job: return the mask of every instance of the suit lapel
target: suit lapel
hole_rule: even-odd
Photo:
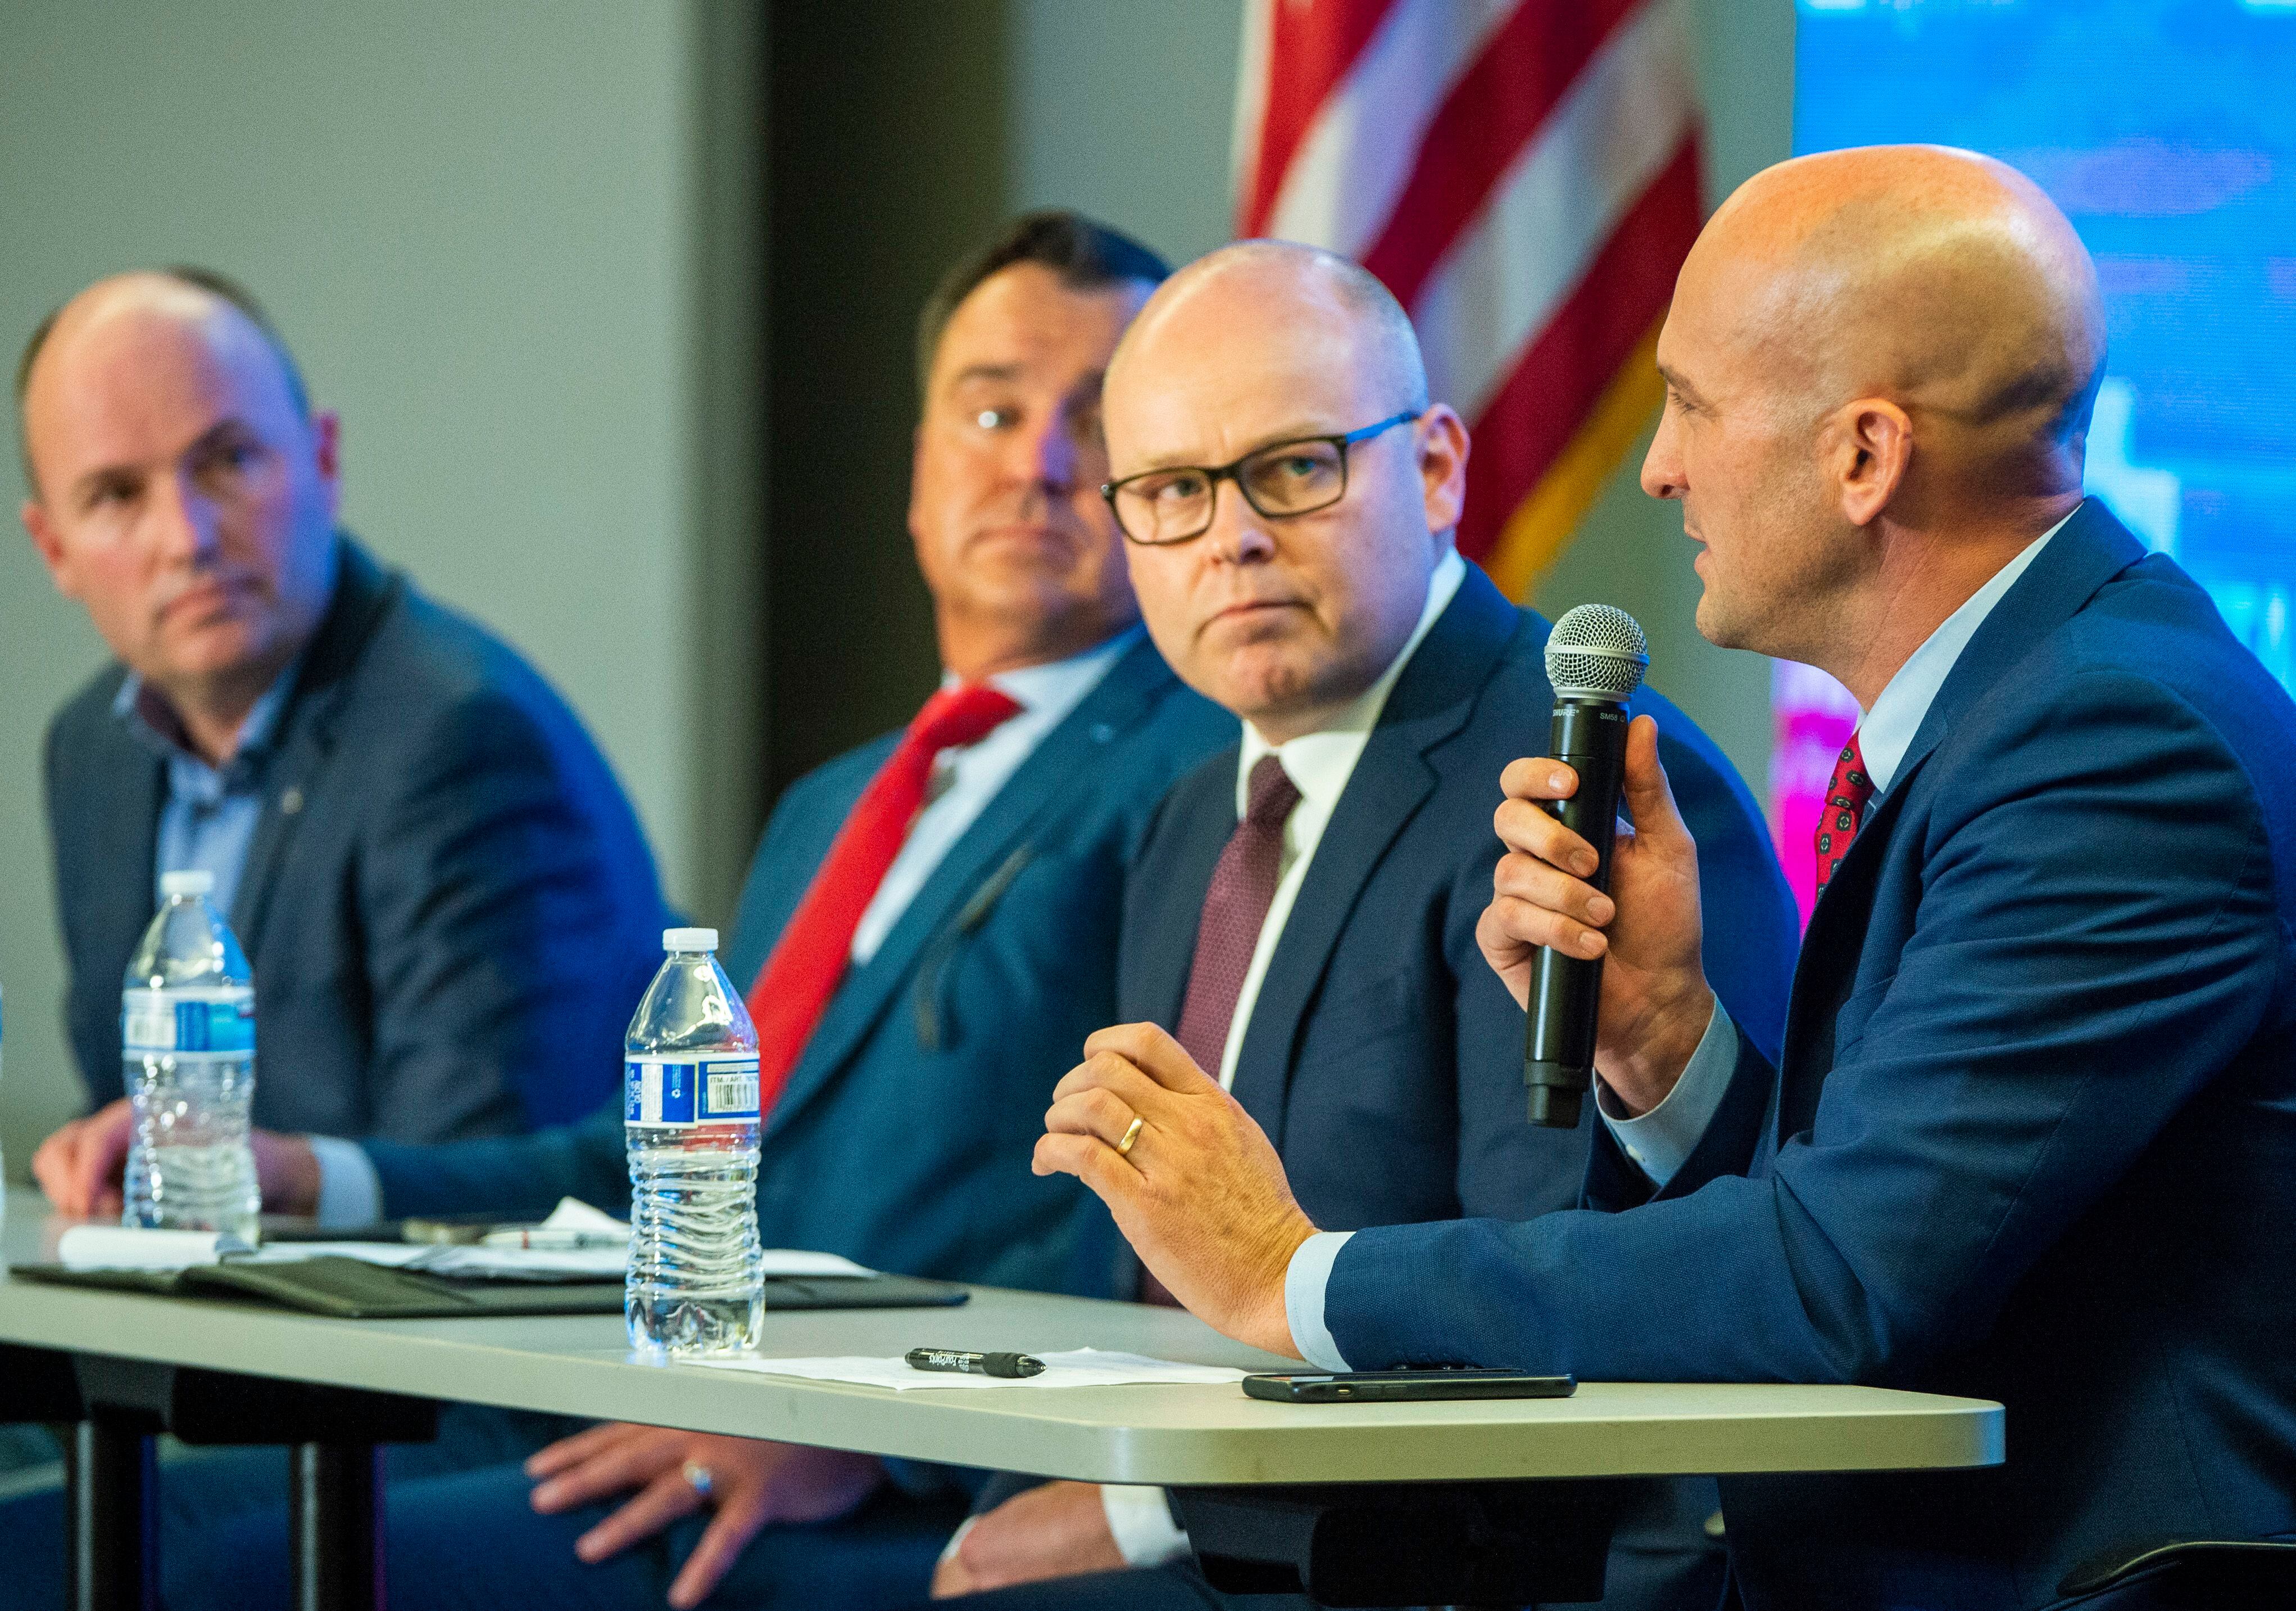
[[[1281,1148],[1286,1097],[1306,1013],[1357,900],[1386,851],[1440,780],[1425,755],[1467,724],[1478,698],[1524,619],[1477,568],[1471,565],[1457,594],[1422,643],[1392,691],[1314,853],[1259,989],[1238,1058],[1233,1093]]]
[[[332,748],[332,719],[340,706],[361,653],[381,619],[405,589],[403,578],[383,570],[347,536],[340,539],[340,567],[335,596],[299,672],[266,776],[263,804],[250,843],[229,920],[252,956],[289,851],[303,818],[305,804]]]
[[[942,859],[866,964],[850,972],[837,989],[767,1122],[768,1134],[785,1127],[847,1063],[911,974],[922,951],[983,880],[994,875],[1058,803],[1070,780],[1088,774],[1095,757],[1145,717],[1174,678],[1144,636],[1024,760]]]
[[[119,786],[89,790],[86,798],[71,801],[69,810],[96,818],[86,842],[98,847],[89,864],[99,867],[136,869],[136,877],[109,876],[86,880],[75,897],[89,903],[89,931],[103,937],[94,955],[119,957],[125,964],[154,913],[158,823],[166,788],[165,763],[110,717],[114,731],[106,736],[116,742]]]
[[[2091,498],[2080,506],[1980,625],[1933,699],[1887,792],[1875,805],[1816,904],[1800,953],[1791,996],[1779,1096],[1770,1142],[1774,1148],[1812,1122],[1825,1074],[1831,1070],[1835,1016],[1855,984],[1886,848],[1917,774],[1959,717],[2008,674],[2033,646],[2082,609],[2103,586],[2144,555],[2143,547],[2102,504]]]

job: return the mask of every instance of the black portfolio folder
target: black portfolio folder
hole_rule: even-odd
[[[226,1262],[168,1271],[109,1269],[72,1270],[58,1264],[17,1265],[10,1272],[16,1278],[155,1295],[247,1300],[340,1319],[426,1319],[460,1317],[620,1313],[624,1305],[622,1280],[544,1280],[451,1278],[331,1254],[288,1262]],[[767,1311],[953,1306],[966,1302],[965,1289],[951,1284],[890,1275],[767,1278]]]

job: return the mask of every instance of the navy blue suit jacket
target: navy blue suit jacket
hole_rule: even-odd
[[[262,810],[229,918],[253,969],[259,1021],[254,1122],[275,1130],[422,1142],[518,1130],[583,1114],[617,1088],[626,1019],[655,966],[665,914],[644,835],[611,769],[565,703],[513,651],[473,622],[439,606],[343,538],[335,595],[306,655],[265,772]],[[121,1095],[120,990],[127,959],[153,913],[153,865],[165,768],[111,710],[126,672],[115,663],[63,708],[47,735],[46,795],[69,974],[67,1029],[91,1099]]]
[[[1860,1382],[2000,1400],[2008,1407],[2005,1467],[1947,1474],[1724,1479],[1734,1575],[1748,1607],[2046,1607],[2071,1566],[2142,1539],[2296,1533],[2296,1283],[2287,1278],[2296,1182],[2296,708],[2226,630],[2204,593],[2092,502],[2057,534],[1972,637],[1815,913],[1800,959],[1782,1064],[1743,1043],[1730,1094],[1698,1151],[1657,1198],[1603,1138],[1587,1186],[1595,1212],[1369,1230],[1341,1250],[1325,1312],[1340,1350],[1359,1368],[1464,1360],[1609,1379]]]
[[[794,1068],[765,1129],[757,1202],[767,1245],[834,1251],[880,1269],[947,1279],[1105,1295],[1107,1266],[1080,1267],[1074,1254],[1078,1225],[1098,1204],[1070,1178],[1035,1179],[1029,1165],[1054,1083],[1079,1060],[1086,1036],[1116,1019],[1116,949],[1123,872],[1171,779],[1234,733],[1233,720],[1183,687],[1144,637],[1033,751],[934,871],[869,962],[847,974]],[[422,1149],[369,1145],[390,1213],[484,1210],[537,1213],[568,1193],[619,1211],[628,1196],[619,1104],[578,1124],[532,1137]],[[861,792],[898,741],[893,734],[834,760],[791,787],[777,806],[757,853],[725,960],[739,986],[753,979]]]
[[[1315,852],[1264,979],[1241,1048],[1232,1091],[1276,1146],[1301,1207],[1322,1228],[1338,1229],[1470,1214],[1525,1216],[1578,1202],[1594,1105],[1575,1133],[1529,1125],[1522,1075],[1525,1015],[1481,956],[1474,937],[1502,848],[1492,826],[1505,765],[1546,751],[1554,695],[1542,663],[1548,623],[1509,602],[1472,566],[1398,681]],[[1701,842],[1708,964],[1731,1007],[1758,1041],[1775,1048],[1783,1024],[1797,917],[1759,809],[1721,752],[1675,707],[1646,690],[1632,708],[1655,717],[1677,799]],[[1211,871],[1235,826],[1236,747],[1231,745],[1174,789],[1128,884],[1120,1003],[1125,1018],[1177,1026]]]

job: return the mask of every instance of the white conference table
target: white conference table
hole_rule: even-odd
[[[693,1428],[1055,1477],[1226,1491],[1267,1485],[1511,1482],[1661,1475],[1971,1467],[2003,1459],[2003,1409],[1988,1401],[1853,1386],[1585,1382],[1570,1399],[1311,1406],[1265,1403],[1228,1385],[909,1392],[633,1360],[618,1316],[384,1321],[330,1319],[240,1303],[159,1297],[0,1280],[0,1344],[332,1388]],[[1250,1369],[1300,1367],[1237,1345],[1180,1311],[977,1287],[965,1305],[950,1309],[767,1312],[759,1352],[767,1356],[894,1355],[920,1345],[1039,1352],[1087,1346]],[[47,1258],[62,1227],[34,1193],[12,1192],[4,1245],[11,1264]]]

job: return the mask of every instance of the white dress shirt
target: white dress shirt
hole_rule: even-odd
[[[2019,553],[1940,624],[1893,676],[1858,724],[1858,744],[1877,801],[1887,793],[1922,722],[1970,639],[2064,523],[2061,522]],[[1604,1124],[1654,1187],[1663,1188],[1692,1155],[1725,1097],[1736,1061],[1736,1035],[1718,998],[1707,1031],[1672,1090],[1658,1106],[1635,1119],[1616,1116],[1599,1081],[1596,1106]],[[1317,1233],[1295,1253],[1285,1278],[1287,1319],[1303,1357],[1324,1369],[1349,1369],[1325,1324],[1324,1298],[1332,1266],[1349,1233]]]
[[[924,805],[855,930],[850,956],[855,967],[869,961],[941,861],[1043,739],[1075,710],[1143,634],[1136,626],[1090,650],[1068,659],[993,675],[986,681],[1023,707],[974,744],[943,751],[938,759]],[[309,1139],[319,1171],[316,1220],[325,1227],[365,1226],[381,1217],[380,1181],[363,1147],[344,1138],[313,1136]],[[960,679],[945,672],[942,686],[952,686]]]
[[[1235,784],[1235,810],[1239,823],[1247,810],[1251,769],[1265,756],[1275,755],[1301,796],[1284,823],[1278,882],[1244,977],[1216,1075],[1224,1089],[1230,1088],[1261,984],[1316,848],[1394,687],[1421,642],[1452,600],[1465,577],[1465,561],[1447,549],[1432,571],[1420,617],[1403,647],[1377,680],[1323,729],[1271,745],[1248,720],[1244,722]],[[1120,1553],[1132,1566],[1153,1566],[1175,1558],[1187,1549],[1186,1534],[1173,1523],[1164,1492],[1160,1487],[1106,1484],[1100,1490],[1104,1513]]]

